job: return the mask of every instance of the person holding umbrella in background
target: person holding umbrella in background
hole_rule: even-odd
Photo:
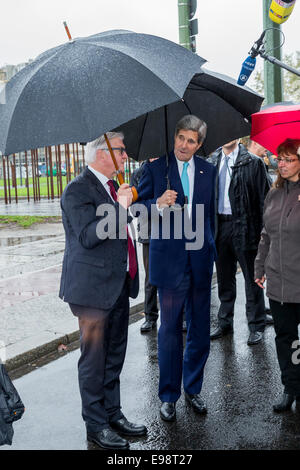
[[[266,198],[264,206],[264,225],[255,262],[255,281],[262,289],[267,279],[267,292],[274,321],[276,349],[284,391],[281,401],[273,406],[275,413],[289,410],[295,400],[300,404],[300,362],[295,353],[295,349],[299,346],[298,326],[300,322],[300,251],[299,247],[300,237],[300,139],[287,139],[277,147],[278,177]]]
[[[149,280],[149,252],[150,236],[151,228],[149,223],[148,238],[141,238],[139,235],[138,241],[142,243],[143,251],[143,261],[145,272],[144,295],[144,306],[145,320],[142,325],[140,329],[141,333],[146,333],[150,331],[156,327],[158,316],[157,294],[157,290],[156,286],[152,286]],[[141,166],[134,171],[131,177],[130,186],[133,186],[137,188],[142,175],[146,164],[149,164],[158,158],[150,158],[141,164]]]

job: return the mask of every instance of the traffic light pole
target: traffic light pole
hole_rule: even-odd
[[[264,95],[266,100],[266,104],[271,104],[283,101],[282,78],[282,73],[281,68],[276,65],[276,61],[271,62],[265,59],[264,64]],[[278,61],[281,62],[281,54],[280,41],[281,43],[280,25],[273,23],[269,16],[270,0],[263,0],[263,24],[264,30],[268,28],[274,28],[267,31],[265,46],[266,53],[271,52]]]
[[[197,6],[197,0],[178,0],[179,31],[179,44],[195,53],[196,51],[196,36],[198,33],[198,22],[197,18],[194,18],[196,12]]]
[[[189,0],[178,0],[178,6],[179,28],[179,44],[184,47],[190,50],[191,49],[190,40],[189,16],[190,15],[189,4]]]

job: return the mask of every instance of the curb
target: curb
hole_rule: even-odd
[[[73,332],[62,336],[44,344],[8,359],[5,363],[6,370],[9,372],[15,372],[19,369],[28,365],[52,353],[56,353],[59,345],[63,344],[65,345],[69,345],[79,340],[80,335],[78,330]],[[143,302],[138,304],[131,307],[129,312],[130,317],[143,312],[144,304]],[[214,273],[212,279],[212,289],[216,286],[217,281],[216,277],[216,273]]]
[[[8,372],[11,372],[16,370],[27,365],[32,362],[36,361],[47,355],[51,353],[57,352],[58,346],[62,344],[69,345],[74,342],[79,340],[80,334],[79,329],[73,332],[62,336],[44,344],[9,359],[5,363],[5,367]],[[143,312],[144,303],[140,303],[135,305],[130,308],[130,316]]]

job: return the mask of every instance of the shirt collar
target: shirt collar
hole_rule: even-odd
[[[184,161],[179,160],[176,156],[175,156],[177,162],[178,168],[180,174],[182,173]],[[190,168],[190,170],[193,170],[195,166],[194,157],[193,155],[192,158],[188,161],[189,165],[188,168]]]
[[[88,169],[92,172],[103,185],[104,186],[110,180],[105,175],[100,172],[96,170],[92,167],[88,165]]]
[[[237,158],[239,151],[239,145],[237,145],[237,147],[228,155],[227,156],[230,162],[230,163],[235,164],[235,162]],[[223,150],[222,151],[222,161],[226,160],[225,159],[225,154]]]

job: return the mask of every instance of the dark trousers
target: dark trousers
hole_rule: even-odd
[[[128,285],[126,281],[119,299],[111,310],[105,310],[69,304],[72,312],[79,319],[81,355],[78,364],[79,385],[82,403],[82,416],[86,424],[87,431],[96,432],[108,426],[109,422],[116,421],[122,417],[120,401],[120,382],[119,378],[124,362],[127,343],[129,311]]]
[[[161,325],[158,334],[158,355],[160,375],[159,382],[159,396],[162,402],[176,402],[181,395],[181,382],[183,378],[184,390],[189,394],[196,394],[200,392],[202,387],[204,367],[208,358],[210,346],[210,305],[211,287],[210,280],[205,280],[202,286],[196,288],[193,283],[191,270],[186,269],[183,280],[177,289],[158,289],[160,304]],[[183,308],[186,301],[189,303],[186,309],[187,331],[185,352],[183,358],[183,345],[182,322]]]
[[[156,321],[158,317],[157,294],[157,287],[150,284],[149,279],[149,249],[150,243],[143,243],[143,261],[145,272],[145,283],[144,288],[145,294],[144,307],[144,311],[146,320],[151,320]]]
[[[270,299],[270,306],[274,322],[274,327],[276,335],[275,340],[278,360],[281,373],[281,379],[285,389],[285,393],[293,395],[300,396],[300,346],[298,330],[298,326],[300,322],[300,303],[281,303]]]
[[[260,331],[264,330],[266,317],[263,291],[254,281],[254,262],[257,252],[256,250],[238,251],[234,248],[233,241],[233,233],[231,220],[223,221],[219,219],[218,234],[216,242],[216,246],[218,254],[216,265],[218,285],[218,291],[219,299],[221,303],[218,314],[218,321],[221,328],[233,327],[234,306],[236,298],[236,281],[237,261],[242,269],[245,282],[246,308],[246,315],[250,332]]]

